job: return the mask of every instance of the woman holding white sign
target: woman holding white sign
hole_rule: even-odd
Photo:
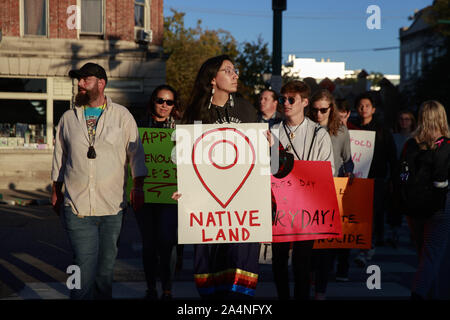
[[[259,243],[229,243],[225,244],[194,244],[194,277],[199,294],[204,299],[247,299],[253,297],[257,282],[258,276]],[[256,109],[244,99],[236,95],[238,83],[239,72],[227,54],[207,59],[201,67],[197,75],[188,105],[183,116],[182,123],[191,124],[199,120],[204,124],[248,123],[257,121]],[[172,197],[177,200],[182,196],[178,192]]]
[[[309,116],[313,121],[318,122],[321,126],[327,130],[330,136],[333,149],[335,172],[336,177],[352,176],[354,165],[350,148],[350,137],[347,128],[340,120],[334,97],[328,90],[323,89],[316,92],[311,98],[309,112]],[[342,280],[348,278],[348,260],[351,249],[317,249],[313,251],[313,266],[315,278],[315,296],[316,300],[324,300],[326,296],[326,291],[328,280],[328,275],[332,267],[335,253],[339,255],[339,265],[337,277]]]

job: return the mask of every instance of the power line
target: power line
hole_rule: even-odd
[[[301,51],[287,51],[282,53],[284,54],[288,54],[297,53],[302,54],[323,53],[335,53],[354,52],[375,51],[382,51],[399,49],[398,45],[395,47],[374,48],[358,49],[353,49],[333,50],[321,50]]]
[[[194,12],[211,14],[226,15],[240,16],[251,17],[272,18],[274,16],[270,13],[261,12],[247,12],[235,11],[216,9],[211,9],[188,7],[179,7],[175,10],[181,10],[186,12]],[[295,13],[287,13],[282,17],[288,19],[313,20],[328,20],[351,19],[366,19],[368,15],[348,15],[344,13],[340,13],[336,15],[322,16],[315,13],[301,13],[303,14]],[[382,15],[381,18],[382,20],[389,19],[408,19],[404,16],[390,15],[391,16]]]

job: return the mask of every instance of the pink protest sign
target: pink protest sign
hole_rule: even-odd
[[[273,235],[273,242],[284,242],[341,237],[342,233],[339,209],[330,162],[324,161],[304,161],[296,160],[293,169],[289,175],[282,179],[278,179],[272,176],[271,181],[272,190],[277,203],[277,210],[274,218],[272,231]]]

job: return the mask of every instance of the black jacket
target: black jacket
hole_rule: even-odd
[[[435,141],[436,149],[421,149],[414,138],[409,139],[406,143],[401,156],[400,163],[407,161],[408,169],[413,171],[408,178],[413,182],[407,189],[413,197],[408,198],[406,196],[404,200],[405,214],[412,216],[419,216],[426,217],[440,210],[444,210],[448,191],[448,183],[450,167],[450,138],[442,137]]]
[[[376,131],[375,141],[375,145],[373,157],[369,171],[368,178],[385,178],[389,173],[390,177],[397,164],[396,153],[396,148],[394,140],[392,135],[390,131],[383,127],[381,123],[377,122],[374,117],[371,122],[365,125],[359,124],[360,130]]]

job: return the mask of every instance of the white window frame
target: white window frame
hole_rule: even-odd
[[[49,20],[50,16],[49,5],[49,0],[45,0],[46,10],[46,27],[45,25],[46,34],[44,35],[39,35],[25,34],[25,7],[24,0],[20,0],[19,3],[20,27],[19,25],[20,31],[20,37],[26,37],[45,38],[49,38]]]
[[[78,37],[81,35],[87,35],[100,36],[104,36],[105,34],[105,27],[106,27],[105,23],[106,9],[106,5],[105,0],[101,0],[102,7],[101,14],[102,12],[101,22],[102,28],[102,32],[98,33],[99,32],[92,32],[82,31],[82,25],[80,25],[80,29],[79,29],[78,33]],[[82,2],[81,0],[77,0],[77,5],[79,6],[80,10],[80,15],[82,15]],[[80,24],[81,24],[81,18],[80,20]]]
[[[135,39],[138,39],[138,32],[141,30],[146,31],[150,31],[151,29],[150,20],[151,22],[151,0],[145,0],[144,7],[144,27],[134,26],[134,29]],[[133,20],[134,18],[134,12],[135,0],[133,0]]]

